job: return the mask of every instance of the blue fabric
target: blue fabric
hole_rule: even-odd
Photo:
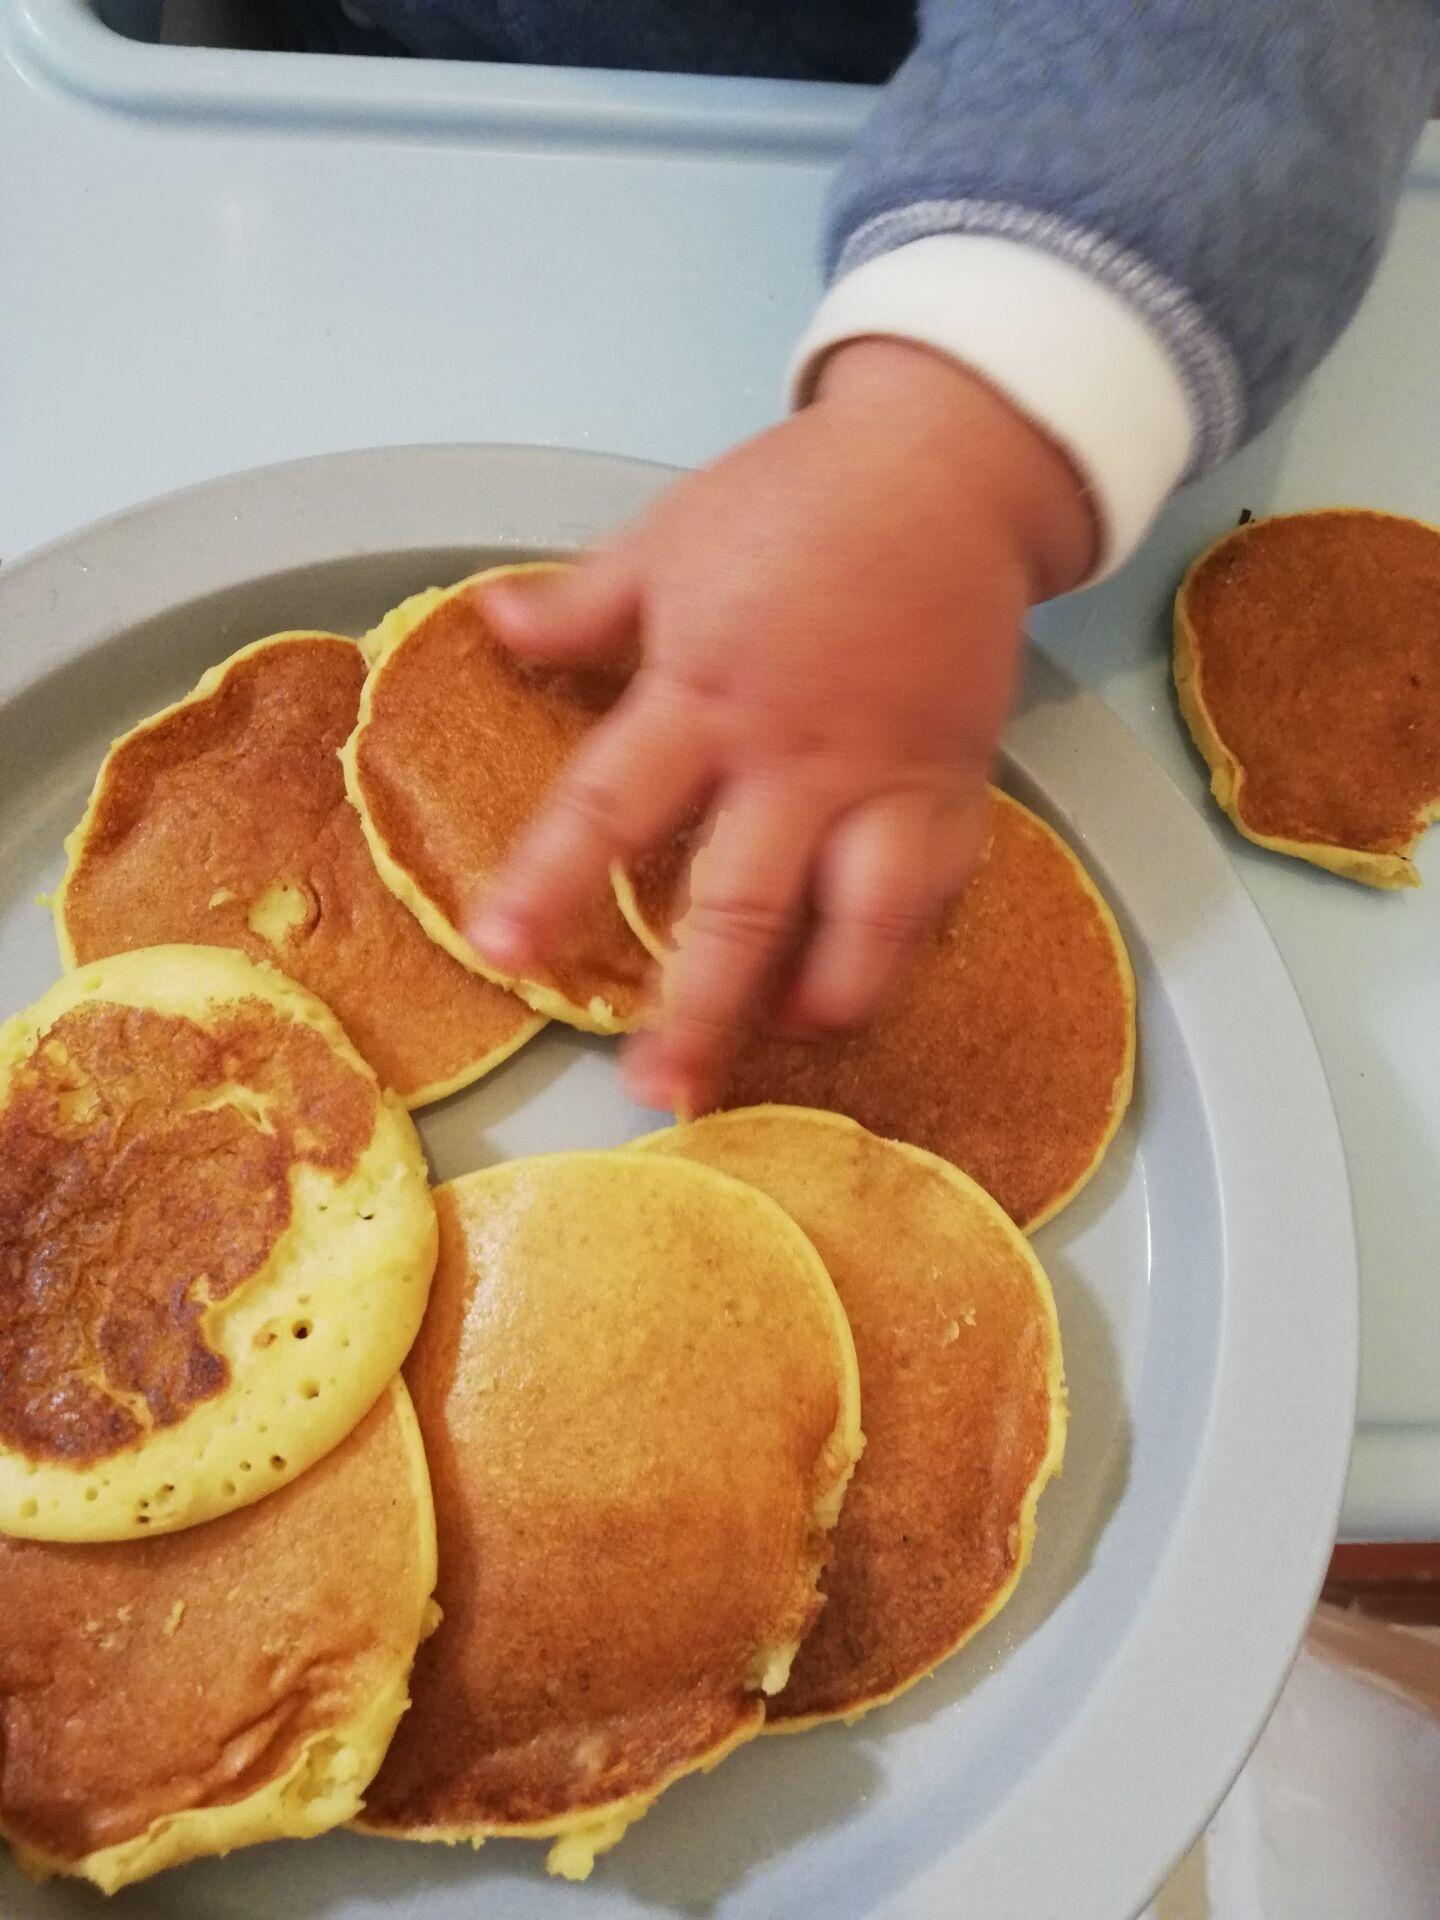
[[[336,0],[290,0],[287,10],[291,44],[299,51],[394,57],[412,51],[403,42],[371,25],[358,24],[346,14]]]
[[[1348,321],[1377,264],[1414,144],[1440,87],[1440,0],[920,0],[919,32],[904,0],[362,0],[368,21],[411,51],[430,55],[815,78],[879,79],[895,71],[830,193],[825,260],[832,275],[916,236],[945,232],[1005,233],[1068,258],[1117,290],[1163,335],[1186,382],[1198,428],[1198,468],[1263,427],[1318,362]]]
[[[356,0],[350,9],[411,53],[427,56],[576,66],[879,83],[890,76],[915,43],[915,0]],[[303,28],[312,46],[335,45],[329,34],[354,28],[339,0],[291,0],[308,17]]]
[[[925,0],[919,45],[887,88],[832,189],[826,253],[831,272],[927,232],[1008,232],[1078,261],[1127,296],[1164,335],[1186,377],[1199,424],[1202,466],[1265,425],[1337,338],[1368,283],[1382,249],[1410,156],[1440,84],[1440,0],[957,0]]]

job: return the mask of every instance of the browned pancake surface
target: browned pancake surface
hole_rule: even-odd
[[[140,1834],[166,1813],[238,1802],[288,1771],[308,1738],[352,1719],[409,1653],[414,1638],[413,1595],[425,1532],[416,1517],[415,1454],[388,1392],[346,1441],[292,1483],[253,1506],[182,1532],[129,1543],[72,1545],[0,1539],[0,1826],[16,1840],[50,1856],[72,1861]]]
[[[1405,851],[1440,797],[1440,531],[1407,519],[1362,511],[1322,511],[1258,521],[1238,530],[1201,558],[1185,583],[1181,603],[1196,661],[1200,696],[1219,739],[1244,771],[1237,804],[1243,824],[1264,836],[1386,853]]]
[[[341,1178],[353,1168],[375,1128],[379,1096],[373,1083],[337,1056],[323,1034],[258,1001],[238,1002],[204,1026],[178,1016],[102,1001],[63,1014],[14,1072],[0,1115],[0,1440],[29,1458],[79,1466],[116,1454],[146,1431],[173,1425],[226,1387],[230,1368],[203,1338],[205,1304],[225,1300],[261,1270],[291,1220],[293,1169],[309,1164]],[[248,1108],[264,1102],[265,1125]]]
[[[260,644],[229,663],[219,687],[122,739],[102,770],[97,801],[62,896],[62,916],[79,963],[138,947],[185,941],[238,948],[253,959],[275,963],[327,1003],[382,1079],[406,1099],[452,1083],[535,1027],[534,1014],[512,995],[471,973],[433,943],[377,876],[357,817],[346,796],[338,754],[356,720],[366,668],[359,646],[338,636],[304,634]],[[252,909],[277,887],[286,890],[273,940],[251,926]]]
[[[840,1119],[781,1107],[722,1114],[653,1137],[646,1149],[698,1159],[770,1193],[801,1226],[826,1263],[849,1318],[861,1371],[866,1447],[848,1491],[821,1583],[826,1605],[796,1658],[788,1685],[766,1711],[770,1723],[853,1714],[892,1695],[949,1655],[1006,1598],[1027,1553],[1037,1484],[1057,1466],[1065,1430],[1058,1339],[1049,1289],[1028,1245],[994,1203],[938,1160],[880,1139]]]
[[[437,1190],[442,1249],[428,1313],[405,1370],[426,1442],[435,1493],[443,1622],[417,1656],[410,1708],[367,1799],[364,1825],[400,1832],[456,1834],[545,1823],[650,1792],[759,1726],[763,1709],[749,1664],[759,1644],[794,1643],[813,1619],[819,1538],[812,1531],[816,1483],[835,1471],[823,1458],[841,1410],[832,1324],[812,1286],[798,1285],[791,1255],[705,1200],[697,1212],[685,1186],[646,1178],[665,1164],[633,1155],[568,1155],[506,1167],[506,1191],[482,1175]]]
[[[774,1102],[836,1111],[887,1138],[901,1139],[935,1152],[977,1180],[1023,1228],[1033,1228],[1064,1204],[1096,1165],[1130,1097],[1134,1047],[1134,984],[1117,928],[1072,854],[1042,821],[997,791],[991,798],[987,848],[965,893],[921,951],[895,997],[863,1031],[802,1042],[759,1036],[745,1044],[720,1105],[730,1108]],[[676,882],[673,866],[659,858],[634,875],[636,894],[653,926],[666,926]]]
[[[374,828],[395,861],[463,938],[468,917],[591,727],[616,699],[624,680],[612,674],[550,671],[523,666],[493,639],[480,610],[466,594],[445,598],[381,660],[372,683],[370,719],[356,742],[356,772]],[[582,1009],[599,996],[623,1023],[634,1022],[641,1012],[648,959],[608,893],[587,912],[557,957],[527,970],[529,978]]]

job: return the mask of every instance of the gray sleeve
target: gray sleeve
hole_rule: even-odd
[[[832,189],[827,225],[827,268],[834,277],[909,240],[940,233],[993,233],[1039,246],[1094,274],[1125,298],[1164,340],[1185,386],[1198,429],[1193,471],[1208,466],[1264,426],[1327,352],[1353,313],[1382,252],[1409,158],[1440,87],[1440,0],[922,0],[918,46],[885,91]]]

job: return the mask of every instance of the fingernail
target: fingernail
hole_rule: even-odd
[[[796,1000],[784,1004],[773,1013],[768,1028],[776,1038],[789,1041],[808,1041],[818,1039],[826,1030],[824,1024],[815,1018],[802,1001]]]
[[[483,612],[506,626],[522,627],[530,625],[535,610],[532,588],[522,587],[512,582],[498,582],[491,586],[474,589]]]
[[[684,1076],[662,1057],[657,1057],[647,1048],[632,1044],[621,1059],[621,1078],[626,1091],[637,1104],[660,1112],[675,1113],[683,1103]]]
[[[663,1069],[642,1064],[632,1065],[622,1064],[621,1075],[626,1092],[636,1104],[656,1111],[675,1112],[675,1103],[671,1093],[671,1079]]]
[[[487,911],[470,924],[466,934],[470,942],[481,954],[499,967],[513,969],[531,957],[531,943],[521,927],[503,914]]]

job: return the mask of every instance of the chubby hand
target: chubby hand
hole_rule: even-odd
[[[478,588],[494,632],[520,657],[561,666],[639,652],[639,667],[622,700],[592,734],[488,895],[471,937],[510,972],[554,949],[585,902],[607,887],[609,867],[662,839],[699,806],[709,811],[674,954],[664,969],[658,1026],[630,1041],[625,1068],[631,1092],[646,1105],[700,1107],[716,1095],[743,1032],[771,1011],[790,1030],[821,1030],[864,1022],[902,971],[910,949],[963,884],[980,848],[986,779],[1011,696],[1026,607],[1081,580],[1093,560],[1095,525],[1078,481],[1062,454],[1004,400],[964,370],[916,345],[876,339],[843,346],[827,360],[810,406],[673,487],[637,526],[566,575]]]

